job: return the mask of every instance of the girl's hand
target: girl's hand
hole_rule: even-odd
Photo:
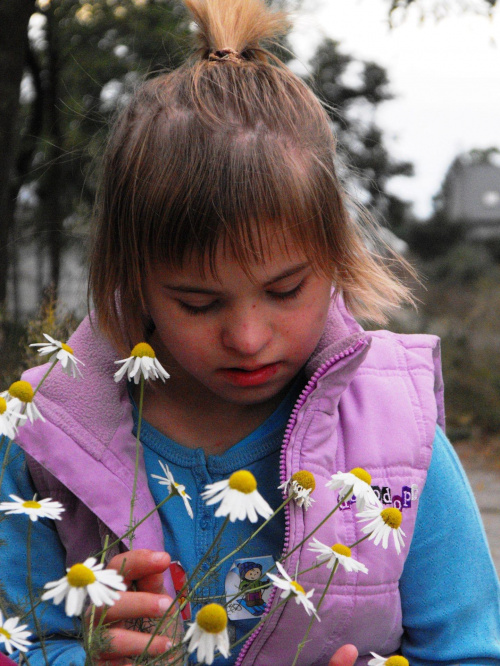
[[[354,645],[343,645],[333,656],[329,662],[329,666],[354,666],[355,663],[358,656],[358,652]]]
[[[128,587],[128,591],[122,593],[118,601],[106,610],[104,622],[106,629],[106,636],[110,642],[110,649],[99,654],[95,666],[100,666],[107,663],[111,666],[131,665],[132,658],[141,654],[150,640],[150,634],[132,628],[134,621],[152,618],[161,618],[172,603],[172,599],[166,595],[163,585],[163,574],[170,564],[170,557],[167,553],[148,550],[136,550],[113,557],[108,566],[122,574]],[[174,621],[169,636],[159,634],[155,636],[148,649],[148,654],[154,656],[167,651],[173,645],[176,622]],[[103,610],[96,607],[94,626],[96,627]],[[180,641],[179,634],[175,643]],[[88,611],[87,622],[90,616]]]

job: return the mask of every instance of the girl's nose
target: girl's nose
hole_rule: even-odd
[[[222,342],[225,347],[246,356],[255,356],[267,346],[272,337],[272,328],[264,314],[256,305],[248,305],[250,306],[232,310],[228,315],[222,331]]]

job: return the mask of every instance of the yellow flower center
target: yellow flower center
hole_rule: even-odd
[[[359,479],[363,481],[369,485],[371,485],[371,476],[367,471],[360,467],[350,470],[350,473]]]
[[[0,414],[2,414],[6,411],[7,407],[7,403],[5,399],[2,397],[0,397]]]
[[[89,568],[81,563],[77,563],[71,567],[67,575],[67,579],[69,584],[73,587],[84,587],[93,583],[96,581],[96,577],[93,571]]]
[[[351,549],[348,547],[342,544],[336,543],[331,547],[332,551],[336,553],[347,557],[351,557]]]
[[[15,382],[11,385],[9,389],[9,393],[12,397],[17,398],[21,401],[27,403],[32,402],[34,394],[32,387],[30,383],[26,381],[21,380]]]
[[[297,592],[295,593],[300,593],[305,594],[305,591],[303,587],[296,581],[293,581],[290,583],[292,588]]]
[[[226,628],[228,620],[226,610],[219,604],[212,603],[204,606],[196,615],[196,622],[206,633],[217,634],[221,632]]]
[[[74,353],[72,348],[68,345],[65,343],[61,343],[61,347],[62,349],[70,354],[72,354]]]
[[[303,488],[312,492],[314,491],[315,487],[315,479],[313,474],[305,470],[301,470],[292,475],[292,480],[294,481]]]
[[[396,508],[388,508],[383,510],[380,514],[384,523],[393,529],[396,529],[400,527],[402,520],[402,514],[400,510]]]
[[[41,509],[42,505],[38,502],[33,500],[30,500],[23,502],[22,507],[25,508]]]
[[[409,666],[409,661],[405,658],[401,656],[391,656],[385,663],[386,666]]]
[[[142,342],[134,346],[131,352],[131,356],[138,357],[146,357],[155,358],[156,355],[152,347],[148,343]]]
[[[246,470],[239,470],[231,475],[229,479],[229,487],[234,490],[238,490],[240,492],[245,494],[249,494],[255,491],[257,487],[257,482],[253,474]]]
[[[10,640],[11,638],[11,634],[7,631],[4,628],[0,627],[0,634],[6,637],[7,640]]]

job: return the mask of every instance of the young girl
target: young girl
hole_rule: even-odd
[[[400,336],[385,331],[365,332],[352,315],[383,321],[384,313],[410,296],[370,247],[358,217],[349,213],[335,170],[335,142],[326,113],[311,91],[261,44],[286,30],[286,17],[267,8],[262,0],[185,0],[199,28],[197,53],[181,68],[145,83],[117,119],[105,157],[90,272],[90,288],[96,310],[69,340],[76,356],[85,363],[83,380],[72,381],[56,366],[35,398],[46,421],[21,426],[3,483],[2,495],[53,497],[65,504],[64,520],[43,523],[31,541],[34,588],[63,576],[66,568],[101,550],[106,535],[122,535],[127,528],[134,469],[138,395],[134,383],[112,381],[116,365],[138,342],[149,341],[170,379],[146,385],[141,433],[142,451],[135,516],[138,521],[166,496],[156,478],[167,465],[192,499],[193,520],[173,500],[137,528],[133,552],[127,552],[127,540],[114,550],[107,567],[123,570],[128,588],[106,616],[110,642],[97,663],[131,664],[150,639],[133,625],[135,619],[161,617],[174,595],[167,565],[176,560],[189,574],[212,543],[221,523],[200,496],[206,486],[245,468],[257,477],[260,492],[274,509],[284,500],[280,487],[296,470],[310,470],[317,480],[311,508],[292,503],[235,557],[253,562],[290,552],[323,518],[332,496],[325,485],[333,473],[362,467],[370,473],[372,487],[385,505],[401,507],[405,537],[401,555],[363,540],[352,552],[369,573],[337,571],[298,663],[304,665],[352,666],[382,655],[403,654],[415,666],[500,664],[500,631],[498,583],[471,491],[443,430],[443,403],[438,340],[431,336]],[[226,659],[217,657],[215,664],[290,665],[305,628],[303,608],[289,602]],[[85,657],[62,606],[47,605],[40,614],[50,665],[84,665]],[[5,521],[6,547],[0,548],[2,580],[13,604],[26,600],[26,523]],[[316,535],[324,544],[355,543],[362,535],[352,499]],[[228,526],[220,546],[228,553],[254,530],[246,520]],[[290,576],[311,567],[316,559],[304,544],[284,562]],[[224,580],[234,562],[228,561],[218,577],[209,579],[199,591],[200,598],[224,597]],[[300,583],[320,597],[330,573],[323,566],[302,575]],[[230,619],[229,631],[232,642],[243,636],[259,619]],[[37,642],[27,654],[31,666],[46,663]],[[150,648],[152,655],[166,649],[168,638],[157,635]],[[46,367],[26,372],[26,379],[36,386]]]

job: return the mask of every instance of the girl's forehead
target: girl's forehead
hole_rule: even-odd
[[[208,254],[202,255],[194,251],[190,253],[185,257],[179,266],[172,267],[166,262],[157,261],[152,264],[153,272],[157,275],[167,276],[177,281],[190,280],[213,283],[222,283],[233,278],[240,279],[246,278],[253,282],[263,283],[275,280],[300,271],[308,267],[310,263],[304,252],[289,242],[285,247],[283,241],[275,243],[267,243],[262,252],[249,255],[239,256],[229,248],[219,244],[212,260]]]

